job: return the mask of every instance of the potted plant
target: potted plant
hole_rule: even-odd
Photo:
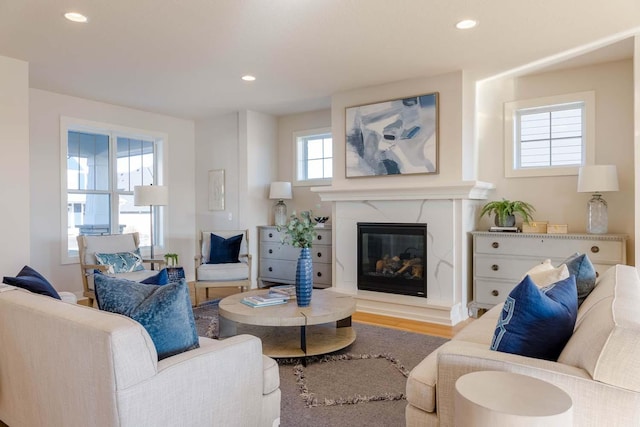
[[[521,201],[512,201],[504,199],[500,201],[493,201],[485,204],[480,213],[480,217],[493,214],[496,215],[494,221],[496,226],[501,227],[511,227],[515,226],[515,215],[518,215],[522,217],[523,221],[529,222],[533,219],[532,216],[535,209],[533,206],[528,203]]]
[[[310,252],[314,238],[316,237],[317,233],[311,211],[302,211],[298,217],[295,211],[289,216],[289,220],[284,227],[280,226],[277,227],[278,231],[284,230],[285,235],[283,239],[283,243],[288,243],[293,246],[301,249],[297,264],[296,275],[296,296],[298,306],[303,307],[309,306],[313,287],[313,267]]]

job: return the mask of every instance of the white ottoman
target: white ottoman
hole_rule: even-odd
[[[479,371],[464,375],[457,380],[455,386],[455,427],[530,427],[535,426],[556,427],[564,427],[573,425],[572,401],[570,396],[557,386],[539,379],[509,372],[493,371]]]
[[[62,301],[68,303],[77,304],[77,299],[76,295],[70,292],[63,291],[58,293]]]

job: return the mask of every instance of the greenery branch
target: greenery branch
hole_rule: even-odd
[[[297,248],[311,248],[313,241],[317,234],[315,227],[316,223],[312,218],[312,211],[305,211],[301,212],[299,217],[294,210],[290,217],[286,225],[277,227],[278,232],[284,230],[285,234],[281,243],[288,243]]]

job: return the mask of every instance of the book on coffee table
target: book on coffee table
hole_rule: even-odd
[[[285,296],[279,295],[266,294],[264,295],[257,295],[245,297],[240,301],[247,306],[254,307],[261,307],[274,305],[285,304],[289,298]]]
[[[269,288],[269,294],[272,295],[282,295],[286,296],[290,298],[296,298],[296,294],[295,285],[279,285],[277,286],[273,286]]]

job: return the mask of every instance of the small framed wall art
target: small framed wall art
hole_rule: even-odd
[[[345,116],[346,154],[346,178],[359,177],[416,174],[438,174],[438,92],[427,94],[407,97],[371,104],[347,107]]]
[[[210,170],[208,174],[209,202],[209,210],[214,211],[220,211],[225,209],[225,188],[224,169],[220,169],[216,170]]]

